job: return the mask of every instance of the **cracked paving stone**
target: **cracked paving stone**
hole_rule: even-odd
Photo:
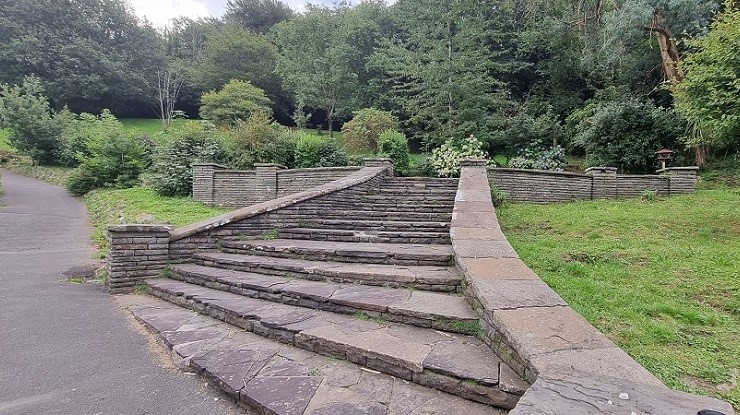
[[[278,415],[302,415],[322,381],[322,377],[296,376],[294,377],[277,377],[255,378],[248,382],[241,392],[241,399],[247,403],[268,413],[274,413]]]

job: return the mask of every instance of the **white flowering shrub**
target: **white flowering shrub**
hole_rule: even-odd
[[[439,177],[457,177],[460,173],[460,160],[467,158],[480,158],[487,159],[487,155],[482,148],[484,144],[472,135],[462,140],[450,138],[443,144],[432,152],[431,158],[431,163],[436,172]]]

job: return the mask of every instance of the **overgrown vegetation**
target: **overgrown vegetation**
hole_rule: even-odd
[[[681,390],[704,393],[727,399],[740,408],[740,386],[736,381],[740,358],[740,215],[740,192],[737,187],[718,190],[703,190],[693,195],[646,200],[594,201],[544,205],[522,204],[506,204],[498,211],[504,232],[523,260],[530,266],[576,310],[669,386]]]

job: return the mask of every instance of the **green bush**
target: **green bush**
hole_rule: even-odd
[[[219,125],[234,125],[240,120],[246,120],[255,112],[262,112],[267,114],[271,114],[271,102],[262,89],[254,86],[249,81],[231,80],[218,91],[211,91],[203,94],[201,98],[202,105],[200,109],[200,114],[202,118],[210,120]]]
[[[14,86],[8,85],[0,85],[0,127],[10,130],[9,142],[18,150],[28,155],[36,163],[44,165],[52,165],[57,163],[57,159],[60,149],[60,127],[52,115],[48,100],[43,94],[43,89],[38,78],[34,77],[26,77],[21,85]]]
[[[567,165],[564,148],[560,146],[549,147],[547,142],[543,142],[541,139],[537,139],[521,150],[517,156],[508,160],[508,166],[512,168],[546,170],[562,171]]]
[[[581,120],[575,126],[574,144],[582,147],[586,154],[585,162],[587,166],[605,166],[616,167],[621,171],[629,173],[645,173],[655,170],[654,152],[662,148],[677,148],[678,139],[685,130],[685,123],[680,120],[672,110],[664,110],[633,98],[625,98],[618,101],[590,104],[591,109],[583,117],[583,110],[578,111]]]
[[[535,117],[522,111],[512,119],[508,121],[506,127],[502,130],[495,133],[492,142],[499,145],[493,149],[499,151],[504,151],[510,154],[516,149],[526,147],[535,142],[551,143],[555,145],[564,143],[565,137],[563,128],[555,118],[549,115]]]
[[[379,155],[383,157],[387,157],[392,160],[394,168],[394,174],[402,176],[408,174],[409,170],[409,151],[408,140],[404,134],[393,130],[386,130],[378,137],[378,145]]]
[[[121,123],[105,109],[99,118],[89,114],[82,114],[78,117],[73,119],[64,127],[67,132],[74,140],[75,146],[79,151],[74,155],[79,164],[67,180],[66,187],[73,195],[82,195],[94,189],[108,187],[123,188],[137,185],[140,174],[146,169],[150,161],[147,157],[146,149],[138,138],[126,133]]]
[[[192,164],[199,162],[212,162],[216,163],[223,162],[225,158],[225,153],[223,143],[217,136],[216,131],[201,123],[188,123],[171,136],[173,137],[157,150],[151,170],[150,183],[158,194],[166,196],[186,196],[192,194]]]
[[[378,151],[378,138],[385,130],[398,130],[399,126],[399,120],[389,112],[373,108],[367,108],[355,112],[354,118],[342,126],[343,140],[346,148],[353,151],[369,151],[375,153]]]
[[[277,163],[292,168],[295,164],[295,146],[299,135],[273,122],[265,112],[255,112],[245,121],[237,121],[228,133],[227,149],[229,164],[234,167],[244,169],[252,169],[255,163]]]
[[[298,138],[296,144],[295,165],[299,168],[328,167],[346,166],[348,162],[348,158],[346,154],[339,144],[334,139],[321,137],[303,133]]]
[[[483,143],[471,135],[463,140],[451,138],[432,152],[431,163],[439,177],[457,177],[460,173],[460,160],[467,158],[487,158],[486,154],[482,149]]]

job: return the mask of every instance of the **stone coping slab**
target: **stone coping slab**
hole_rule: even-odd
[[[235,254],[216,252],[195,253],[193,258],[200,263],[211,266],[276,275],[293,274],[302,278],[313,280],[360,283],[368,285],[386,285],[396,287],[411,287],[435,291],[455,291],[461,282],[461,276],[454,267],[444,266],[406,266],[379,264],[362,264],[339,262],[317,261],[289,258],[281,258],[258,255]]]
[[[365,167],[360,170],[340,179],[297,193],[238,209],[219,216],[174,230],[171,234],[170,240],[173,242],[201,232],[211,230],[227,224],[240,221],[245,219],[276,210],[307,200],[328,194],[364,183],[376,177],[387,174],[391,166],[379,166],[377,167]]]
[[[249,295],[295,305],[300,300],[302,306],[338,312],[356,313],[361,311],[370,312],[375,316],[401,322],[404,316],[414,317],[411,323],[423,324],[423,327],[434,327],[451,331],[465,331],[464,327],[470,327],[470,323],[477,323],[478,316],[470,307],[462,296],[420,291],[351,284],[341,284],[304,280],[280,276],[274,276],[189,264],[173,266],[174,278],[199,285],[245,295]]]
[[[192,309],[258,334],[314,352],[336,357],[427,386],[480,402],[509,409],[514,406],[519,396],[499,388],[499,382],[506,386],[506,390],[516,390],[511,385],[522,381],[509,378],[500,378],[500,366],[506,366],[485,344],[473,337],[376,320],[359,319],[349,316],[260,300],[171,280],[148,280],[149,293],[181,306]]]
[[[490,187],[484,166],[472,164],[462,169],[450,231],[457,266],[461,271],[469,300],[478,307],[488,344],[515,370],[533,384],[510,415],[557,414],[677,414],[694,415],[701,409],[715,409],[727,415],[735,414],[730,406],[718,400],[672,391],[614,344],[570,307],[531,270],[518,257],[505,238],[501,238],[488,223],[497,220],[490,196]],[[484,229],[467,237],[466,233],[472,221],[487,224]],[[623,393],[636,397],[631,402],[618,397]]]
[[[267,340],[260,336],[240,330],[214,319],[171,305],[160,300],[147,299],[147,303],[130,308],[134,316],[158,337],[170,350],[182,369],[199,373],[241,405],[270,415],[383,415],[419,413],[434,415],[458,414],[479,415],[504,415],[505,411],[412,383],[344,361],[332,359],[292,346]]]

